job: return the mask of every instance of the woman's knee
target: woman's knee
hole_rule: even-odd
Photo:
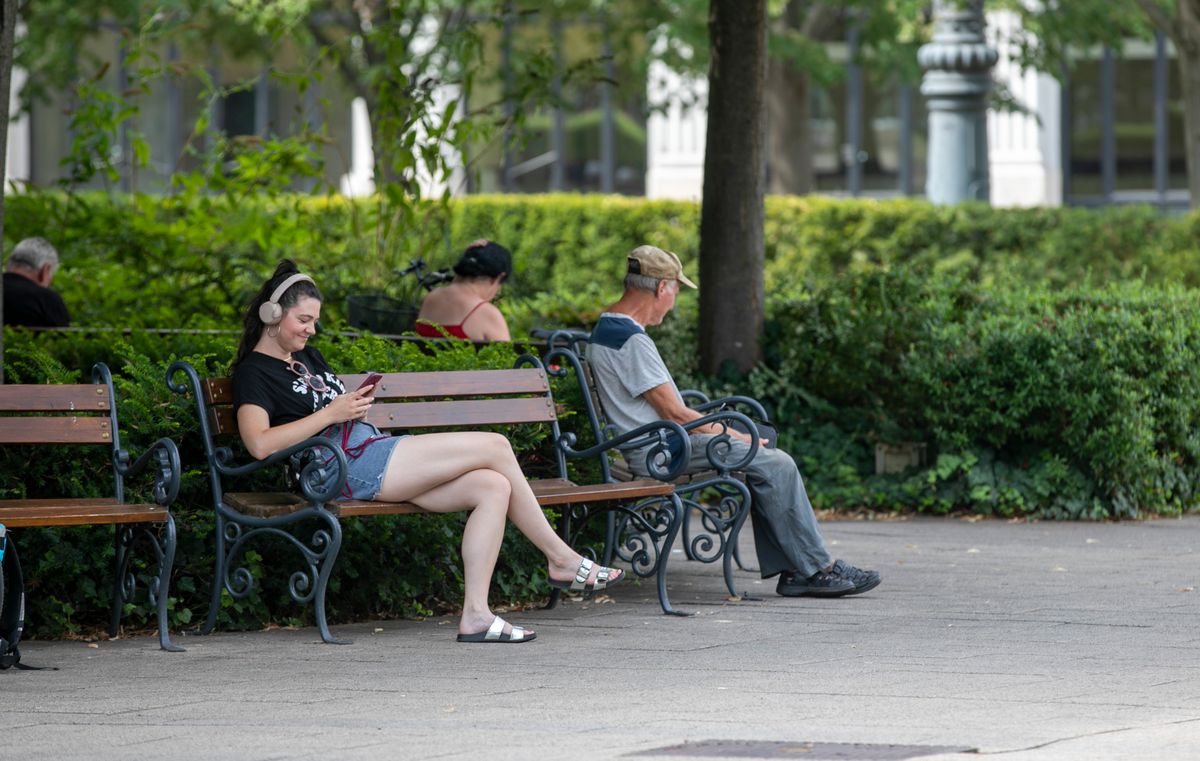
[[[502,434],[486,432],[481,432],[482,444],[492,459],[499,462],[515,461],[515,456],[509,439]]]
[[[486,469],[472,471],[469,475],[472,488],[480,503],[486,501],[499,503],[507,506],[511,496],[512,486],[508,479],[502,474],[494,470]]]

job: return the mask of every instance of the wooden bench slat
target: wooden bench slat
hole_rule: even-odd
[[[9,528],[23,527],[162,522],[166,521],[169,514],[167,509],[155,504],[114,504],[88,505],[66,504],[55,506],[43,505],[5,507],[0,514],[0,522]],[[40,500],[37,502],[52,502],[52,500]]]
[[[503,370],[441,371],[432,372],[384,373],[375,395],[380,398],[397,399],[456,396],[494,396],[524,394],[545,394],[547,383],[544,372],[538,369],[509,369]],[[362,374],[340,376],[348,390],[357,388],[367,376]]]
[[[347,500],[334,503],[339,509],[339,513],[342,517],[355,516],[421,514],[428,512],[413,503],[405,502],[395,503],[352,500]]]
[[[215,378],[211,377],[203,380],[202,385],[204,399],[207,405],[215,405],[232,404],[232,383],[230,377]]]
[[[654,480],[644,480],[613,484],[600,484],[592,486],[580,486],[564,479],[541,479],[528,482],[541,505],[546,506],[595,502],[631,500],[654,496],[665,496],[672,492],[672,485]],[[243,514],[261,518],[267,518],[290,514],[303,508],[307,504],[302,496],[284,492],[247,493],[243,492],[228,492],[223,495],[223,502]],[[329,503],[334,512],[342,517],[423,513],[427,511],[409,502],[394,503],[357,500],[341,500]]]
[[[235,414],[233,408],[229,406],[209,407],[209,423],[212,436],[228,435],[237,433],[237,423]]]
[[[228,492],[222,495],[222,502],[243,514],[263,518],[273,517],[292,513],[304,507],[306,503],[301,496],[284,492],[240,493],[235,492]]]
[[[557,478],[548,478],[546,479],[533,479],[528,482],[535,495],[550,494],[559,491],[565,491],[579,487],[575,483],[567,479]]]
[[[534,489],[540,505],[545,506],[633,500],[655,496],[666,496],[673,492],[672,484],[651,480],[638,480],[629,482],[580,486],[573,485],[566,487],[553,485],[540,489],[536,485]],[[531,485],[539,483],[535,481]]]
[[[0,411],[41,412],[67,412],[72,411],[105,412],[110,410],[111,403],[107,387],[99,384],[70,384],[54,385],[14,384],[12,385],[0,385]]]
[[[223,495],[223,502],[243,514],[261,518],[269,518],[293,513],[303,508],[308,504],[301,495],[283,492],[264,492],[258,493],[228,492]],[[340,500],[329,503],[330,510],[341,516],[355,516],[422,513],[426,511],[411,503],[392,503],[355,500]]]
[[[430,397],[463,396],[493,396],[546,393],[546,382],[544,371],[536,369],[511,369],[505,370],[444,371],[401,373],[385,373],[376,393],[380,398],[410,399]],[[232,404],[232,386],[230,377],[205,379],[202,385],[206,405]],[[356,389],[366,378],[366,374],[339,375],[348,390]]]
[[[548,397],[394,403],[382,402],[373,404],[367,421],[386,431],[414,428],[460,427],[552,422],[555,418],[554,408]],[[213,435],[231,435],[237,433],[237,420],[232,408],[227,406],[210,409],[210,425]]]
[[[0,510],[16,507],[31,507],[35,508],[50,507],[92,507],[104,505],[114,505],[118,504],[114,497],[96,497],[94,498],[46,498],[32,499],[0,500]]]
[[[108,417],[59,416],[57,417],[8,417],[0,418],[0,443],[11,444],[86,444],[101,443],[110,444],[112,440],[111,423]]]
[[[555,410],[549,398],[544,397],[499,399],[393,403],[379,402],[372,405],[368,418],[369,422],[384,430],[415,428],[474,426],[531,423],[547,423],[555,420]]]

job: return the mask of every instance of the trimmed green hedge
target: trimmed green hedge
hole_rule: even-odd
[[[400,235],[375,245],[380,209],[377,201],[292,196],[260,201],[205,196],[192,206],[172,197],[35,194],[6,198],[5,237],[11,241],[48,231],[63,254],[63,270],[55,285],[63,294],[78,324],[132,327],[237,327],[243,306],[280,257],[293,257],[316,276],[326,294],[329,323],[341,317],[348,293],[384,290],[408,299],[413,286],[396,278],[393,271],[407,265],[412,241]],[[916,200],[881,201],[775,197],[767,199],[765,276],[769,298],[791,297],[847,274],[906,267],[930,274],[952,274],[989,287],[1015,281],[1059,287],[1079,283],[1103,284],[1138,277],[1155,282],[1200,286],[1200,217],[1165,218],[1151,207],[1124,207],[1097,211],[1081,209],[994,209],[978,205],[939,208]],[[431,211],[426,223],[440,231],[441,245],[429,259],[434,267],[451,265],[466,242],[482,236],[494,238],[514,250],[516,276],[506,292],[504,308],[518,333],[540,325],[587,324],[618,291],[626,253],[638,243],[651,242],[679,253],[690,273],[697,274],[699,208],[696,203],[573,195],[475,196],[455,201],[446,220]]]
[[[799,458],[817,506],[945,511],[966,509],[981,514],[1058,518],[1136,517],[1145,513],[1175,514],[1195,505],[1200,474],[1200,396],[1200,293],[1192,290],[1152,287],[1137,283],[1059,290],[1038,286],[989,291],[963,281],[895,271],[848,276],[796,300],[775,303],[768,318],[768,360],[749,378],[749,390],[772,403],[783,427],[782,444]],[[877,476],[872,472],[875,444],[922,441],[931,448],[929,465],[898,476]]]

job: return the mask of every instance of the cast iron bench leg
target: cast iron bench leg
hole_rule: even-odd
[[[605,544],[603,556],[602,565],[607,566],[611,566],[615,552],[617,539],[616,532],[616,514],[610,510],[606,515],[605,538]]]
[[[159,558],[159,574],[156,581],[157,587],[155,591],[160,647],[164,650],[171,652],[184,652],[186,648],[173,644],[170,639],[168,624],[167,607],[169,599],[169,587],[177,543],[177,532],[173,516],[168,515],[164,528],[163,544],[161,554]],[[156,554],[158,549],[155,543]]]
[[[209,608],[204,625],[196,632],[201,635],[209,635],[215,627],[216,620],[220,607],[222,592],[226,570],[225,531],[225,518],[218,512],[216,516],[214,529],[215,533],[215,554],[212,590]]]
[[[114,557],[115,561],[114,572],[114,584],[112,596],[112,605],[108,630],[109,637],[115,637],[118,633],[125,600],[125,580],[128,562],[129,546],[132,540],[132,529],[129,525],[117,524],[114,528]]]
[[[741,506],[735,519],[729,530],[723,560],[723,569],[725,581],[731,596],[738,597],[733,574],[733,563],[736,558],[740,532],[750,512],[752,505],[752,498],[748,488],[741,481],[735,481],[742,497]],[[739,559],[738,566],[743,567]]]
[[[351,640],[340,639],[333,636],[329,630],[326,618],[326,593],[329,579],[335,565],[335,561],[339,553],[342,540],[342,534],[339,519],[328,513],[321,510],[320,518],[326,522],[329,527],[329,536],[330,546],[322,561],[317,578],[314,600],[315,611],[318,629],[324,642],[330,644],[337,644],[341,645],[352,644]]]
[[[672,493],[669,497],[674,512],[674,516],[667,534],[663,540],[659,556],[659,565],[657,573],[657,587],[660,604],[665,614],[680,616],[693,615],[676,609],[670,603],[666,586],[666,576],[667,566],[672,550],[675,539],[679,532],[684,519],[684,508],[678,494]]]
[[[176,529],[173,517],[169,513],[163,527],[163,540],[159,542],[157,525],[116,525],[115,530],[115,577],[112,606],[108,631],[109,637],[115,637],[118,633],[125,603],[132,598],[134,587],[133,579],[128,575],[128,567],[133,545],[143,538],[153,551],[157,572],[148,591],[148,597],[155,606],[160,646],[163,650],[171,652],[185,652],[184,648],[173,644],[170,640],[167,617],[169,582],[176,546]]]

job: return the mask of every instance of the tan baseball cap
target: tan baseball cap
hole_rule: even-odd
[[[674,280],[696,290],[696,285],[683,274],[682,264],[676,254],[650,245],[643,245],[634,249],[628,256],[627,271],[631,274],[637,274],[663,280]]]

